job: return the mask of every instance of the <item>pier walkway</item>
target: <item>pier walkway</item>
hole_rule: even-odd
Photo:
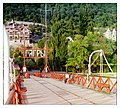
[[[42,78],[36,77],[31,75],[31,78],[29,79],[24,79],[24,85],[27,89],[27,92],[25,94],[25,98],[26,104],[31,105],[29,104],[36,105],[34,104],[41,105],[116,105],[117,103],[116,94],[108,94],[96,91],[82,87],[78,85],[72,84],[64,84],[64,82],[62,81],[57,80],[50,78]]]

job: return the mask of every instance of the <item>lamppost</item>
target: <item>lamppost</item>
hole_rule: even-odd
[[[24,61],[23,72],[26,72],[27,71],[26,67],[25,58],[25,34],[24,25],[23,28],[23,32],[24,44]]]
[[[65,40],[69,40],[70,42],[74,42],[74,41],[70,36],[65,38],[67,39]],[[67,65],[66,67],[66,73],[67,71]],[[69,49],[68,51],[68,56],[69,54]],[[69,48],[69,45],[68,46]]]
[[[15,83],[16,81],[16,74],[14,64],[14,58],[15,60],[14,56],[14,52],[13,54],[13,58],[11,59],[12,61],[12,65],[13,69],[12,67],[14,73],[12,81],[13,80]],[[13,24],[13,36],[14,40],[13,43],[16,42],[15,37],[15,23],[13,19],[12,19],[11,23]]]

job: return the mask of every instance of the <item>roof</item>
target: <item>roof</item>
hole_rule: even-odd
[[[14,64],[15,71],[16,70],[20,70],[20,68],[18,64]]]

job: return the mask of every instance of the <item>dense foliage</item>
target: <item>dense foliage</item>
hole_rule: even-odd
[[[114,27],[116,26],[117,16],[117,4],[109,3],[95,3],[91,4],[79,3],[68,3],[60,4],[50,3],[52,4],[47,4],[47,9],[50,11],[46,13],[49,15],[47,15],[48,23],[50,24],[52,18],[55,18],[55,21],[57,21],[61,19],[65,19],[67,20],[73,17],[74,23],[76,26],[79,25],[79,24],[81,20],[79,19],[82,19],[86,21],[87,24],[87,19],[88,21],[91,17],[95,23],[95,27],[103,27],[110,26],[108,27],[114,26]],[[43,23],[45,22],[45,4],[33,3],[4,3],[3,6],[3,10],[4,22],[9,21],[7,20],[11,21],[13,18],[18,21],[29,21]],[[86,13],[86,17],[83,16],[83,14],[85,15]],[[89,15],[89,19],[88,18]]]
[[[109,40],[104,37],[102,33],[105,31],[105,28],[115,28],[116,30],[117,22],[117,4],[111,3],[95,3],[91,4],[87,3],[70,3],[58,4],[52,3],[54,4],[47,4],[47,9],[51,11],[47,11],[47,15],[48,35],[49,35],[48,42],[48,46],[52,49],[49,53],[49,64],[52,70],[65,70],[65,67],[70,67],[67,69],[74,71],[78,69],[83,72],[87,69],[88,62],[88,58],[91,52],[95,50],[102,49],[105,53],[105,54],[108,59],[108,61],[113,65],[111,65],[114,69],[115,72],[116,70],[116,61],[117,55],[116,46],[116,42]],[[4,18],[4,23],[9,20],[10,22],[13,18],[14,20],[23,21],[30,21],[44,24],[45,22],[45,4],[28,4],[24,3],[26,4],[4,4],[4,8],[3,12]],[[42,28],[38,26],[34,27],[30,27],[32,32],[38,32],[38,34],[43,35],[42,32]],[[44,47],[44,44],[45,38],[44,38],[38,42],[38,47]],[[97,62],[95,66],[93,66],[95,70],[99,70],[98,65],[99,65],[99,61],[95,61]],[[74,41],[69,41],[65,38],[71,36]],[[102,32],[98,30],[101,30],[102,27],[103,31]],[[38,64],[39,59],[38,58],[37,63]],[[44,64],[44,60],[42,60],[43,62]]]
[[[110,41],[104,37],[99,35],[98,33],[94,33],[94,34],[90,32],[88,32],[87,36],[84,36],[76,35],[74,40],[73,42],[69,42],[68,47],[68,51],[69,57],[68,57],[66,66],[68,67],[68,70],[71,70],[71,67],[73,71],[78,70],[82,72],[86,72],[86,71],[88,68],[88,64],[89,56],[93,51],[102,49],[104,51],[105,55],[106,56],[108,61],[113,69],[114,72],[116,72],[116,59],[117,61],[116,57],[115,52],[116,54],[116,46],[115,42],[111,41],[111,45],[107,42]],[[94,65],[92,67],[92,71],[99,72],[100,64],[100,56],[96,61]],[[106,63],[104,58],[103,62],[104,66],[104,72],[108,72],[109,70],[109,69],[107,65],[105,65]],[[92,58],[92,62],[94,61],[96,57],[100,55],[101,54],[98,53],[94,54]],[[112,47],[110,46],[112,45]]]

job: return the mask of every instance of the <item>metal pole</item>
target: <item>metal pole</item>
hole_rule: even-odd
[[[90,55],[89,58],[88,71],[88,75],[91,75],[91,59],[93,54],[97,52],[100,52],[101,54],[102,50],[97,50],[93,51]]]
[[[13,26],[13,31],[14,43],[15,41],[15,30],[14,25],[15,27],[14,22],[14,20],[12,20]]]
[[[26,67],[25,60],[25,32],[23,27],[23,31],[24,43],[24,67]]]
[[[91,59],[93,54],[97,52],[102,52],[102,50],[96,50],[92,52],[89,57],[89,58],[88,71],[86,78],[87,76],[87,85],[85,86],[88,86],[89,78],[89,77],[91,74]]]
[[[14,82],[16,82],[16,77],[14,64],[13,62],[13,66],[14,76]]]
[[[89,81],[89,74],[87,72],[86,80],[87,78],[86,83],[86,87],[88,87]]]
[[[13,60],[14,59],[10,58],[10,84],[12,85],[13,78],[12,75],[12,71],[13,67],[12,69],[13,65]]]
[[[103,51],[103,55],[108,66],[111,72],[113,73],[113,71],[108,62],[105,56],[104,52]]]
[[[15,77],[15,73],[14,62],[13,63],[13,73],[14,73],[13,77],[13,81],[16,82]],[[14,32],[13,30],[14,34],[14,43],[15,41],[15,29],[14,25],[15,27],[14,23],[14,19],[13,21],[13,28]],[[13,60],[14,58],[14,53],[13,55]]]
[[[100,74],[103,74],[103,52],[101,50],[100,55]]]
[[[45,55],[45,67],[44,68],[45,72],[48,72],[48,69],[47,71],[48,67],[48,54],[47,49],[48,51],[47,38],[48,34],[47,33],[47,11],[50,11],[48,10],[47,9],[47,4],[45,4],[45,33],[46,31],[45,38],[45,48],[44,46],[45,51],[44,49]]]
[[[45,67],[46,67],[45,71],[46,69],[46,72],[48,72],[47,67],[48,62],[48,58],[47,55],[48,57],[47,52],[47,4],[45,4],[45,22],[46,30],[46,34],[45,39],[46,37],[45,44],[46,55],[45,60],[46,58],[45,62],[46,61]]]

